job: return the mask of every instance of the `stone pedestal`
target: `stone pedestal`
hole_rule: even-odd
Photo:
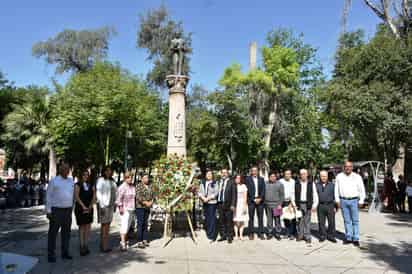
[[[169,112],[168,135],[168,141],[167,154],[170,155],[176,154],[185,157],[186,155],[186,125],[185,102],[185,96],[186,86],[189,80],[189,77],[181,75],[169,75],[166,80],[169,90]]]

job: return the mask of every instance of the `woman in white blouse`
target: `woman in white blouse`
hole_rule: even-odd
[[[117,187],[112,177],[112,170],[110,166],[106,166],[103,170],[103,176],[97,180],[96,189],[98,220],[101,225],[101,241],[100,248],[102,252],[106,253],[112,251],[108,246],[108,241],[109,235],[110,225],[112,221],[115,208],[116,195]]]

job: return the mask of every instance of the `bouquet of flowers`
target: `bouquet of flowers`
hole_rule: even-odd
[[[163,157],[155,163],[155,169],[153,189],[157,198],[157,203],[161,208],[166,209],[173,208],[173,211],[189,211],[192,207],[193,196],[197,193],[199,185],[198,180],[194,178],[196,166],[187,159],[176,155]]]

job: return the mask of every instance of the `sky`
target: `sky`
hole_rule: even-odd
[[[163,3],[168,9],[173,19],[183,22],[185,30],[193,33],[193,54],[191,62],[191,84],[200,84],[211,90],[216,88],[225,68],[236,62],[247,68],[249,45],[252,41],[256,41],[259,47],[265,45],[265,37],[270,30],[281,27],[291,28],[297,33],[303,33],[305,42],[318,49],[318,57],[325,69],[326,75],[333,69],[333,60],[341,27],[340,22],[344,0],[225,0],[116,0],[75,0],[67,1],[45,0],[1,0],[0,11],[0,69],[6,76],[8,80],[12,81],[18,86],[25,86],[33,84],[43,86],[51,86],[52,76],[64,84],[68,75],[55,75],[53,66],[47,64],[44,60],[33,57],[31,53],[32,44],[46,40],[64,29],[91,29],[107,26],[114,27],[118,34],[110,40],[108,60],[118,62],[125,68],[135,74],[144,76],[151,67],[151,63],[146,60],[147,54],[144,49],[136,48],[136,39],[139,26],[139,15],[157,7]],[[355,0],[352,5],[348,20],[348,30],[363,28],[368,36],[372,36],[379,22],[375,15],[364,5],[362,0]]]

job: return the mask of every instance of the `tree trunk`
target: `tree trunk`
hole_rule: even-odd
[[[49,154],[49,166],[48,179],[50,180],[54,177],[55,177],[57,173],[56,162],[56,157],[55,152],[53,148],[54,147],[50,147]]]
[[[263,162],[261,168],[261,173],[265,180],[268,180],[269,171],[270,167],[269,160],[269,154],[271,150],[271,143],[272,133],[275,125],[278,119],[278,112],[277,114],[278,106],[278,99],[276,95],[272,95],[271,98],[271,107],[268,118],[268,123],[264,127],[264,150],[262,160]]]
[[[229,154],[227,153],[226,152],[226,156],[228,163],[229,171],[232,172],[233,168],[233,166],[231,158]]]

